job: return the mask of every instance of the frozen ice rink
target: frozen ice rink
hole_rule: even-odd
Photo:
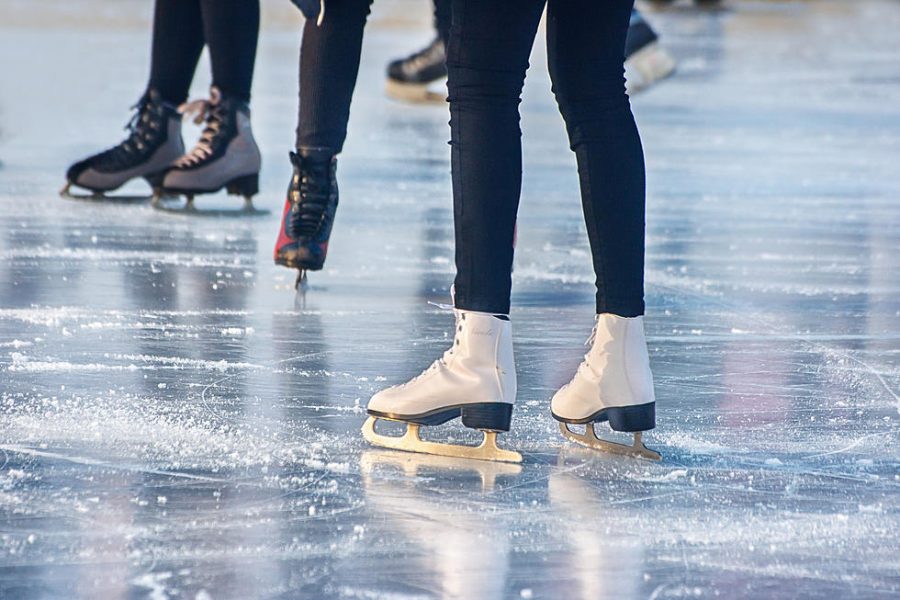
[[[306,297],[295,298],[292,272],[271,263],[295,129],[299,16],[287,1],[266,0],[252,107],[254,128],[264,155],[259,205],[273,214],[244,220],[172,216],[143,205],[100,205],[58,198],[68,163],[122,139],[129,107],[143,91],[148,70],[150,0],[0,1],[0,599],[499,598],[897,598],[900,584],[900,4],[887,0],[737,1],[709,12],[682,3],[645,14],[679,64],[677,75],[633,100],[648,163],[648,332],[658,400],[658,426],[645,439],[665,456],[661,464],[591,453],[563,440],[549,414],[549,397],[575,372],[593,321],[593,281],[574,164],[549,87],[543,42],[535,48],[523,104],[525,175],[514,278],[513,315],[520,390],[512,430],[500,443],[525,453],[522,467],[414,455],[370,448],[360,435],[365,403],[375,390],[415,375],[446,348],[453,315],[427,303],[446,302],[454,268],[446,106],[406,106],[383,97],[384,64],[430,40],[426,0],[375,2],[346,146],[338,167],[342,198],[325,271],[313,274]],[[476,439],[456,421],[431,436]],[[210,71],[204,58],[191,96],[205,96]],[[236,205],[222,196],[206,204]]]

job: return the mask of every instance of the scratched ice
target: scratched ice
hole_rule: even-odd
[[[665,455],[660,464],[590,454],[563,442],[548,414],[548,397],[572,374],[591,326],[592,282],[573,161],[549,89],[543,42],[536,47],[523,107],[525,175],[514,286],[514,328],[521,387],[512,431],[501,442],[526,454],[523,467],[469,463],[375,450],[361,440],[362,408],[372,391],[416,373],[445,348],[452,317],[426,301],[445,301],[453,269],[446,108],[397,105],[382,96],[384,63],[429,39],[427,2],[379,1],[374,8],[347,145],[340,162],[342,199],[326,271],[314,274],[306,300],[295,305],[291,273],[271,265],[276,216],[252,220],[206,220],[159,214],[144,206],[96,206],[57,198],[67,163],[116,139],[146,75],[150,2],[4,2],[0,7],[0,598],[17,598],[895,598],[900,590],[900,469],[900,180],[896,166],[900,150],[900,6],[893,2],[729,2],[725,10],[702,12],[685,3],[649,15],[680,64],[678,76],[633,101],[649,164],[648,328],[659,403],[658,427],[646,440]],[[286,179],[294,126],[298,19],[288,2],[266,4],[252,117],[265,157],[260,205],[278,212]],[[457,423],[431,435],[471,438]],[[195,96],[209,83],[205,61],[198,71]]]

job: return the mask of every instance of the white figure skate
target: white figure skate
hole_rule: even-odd
[[[660,454],[646,447],[642,441],[642,432],[655,427],[655,398],[642,317],[627,318],[609,314],[598,314],[593,332],[587,343],[592,346],[570,383],[562,387],[553,397],[551,403],[551,414],[559,423],[563,436],[586,446],[603,451],[660,460]],[[630,446],[597,438],[593,423],[607,421],[613,431],[633,432],[635,441]],[[584,435],[571,430],[570,424],[585,424]]]
[[[394,449],[453,457],[521,463],[522,457],[518,452],[500,449],[496,444],[496,433],[508,431],[516,392],[516,379],[510,322],[506,316],[455,309],[456,331],[453,346],[427,369],[409,382],[383,390],[372,397],[367,407],[369,416],[362,429],[364,437],[372,444]],[[439,425],[460,416],[464,426],[483,431],[484,439],[478,447],[423,441],[419,435],[420,426]],[[407,423],[407,430],[402,437],[391,437],[377,433],[374,428],[377,418]]]

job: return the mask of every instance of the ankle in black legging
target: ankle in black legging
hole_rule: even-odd
[[[249,103],[258,37],[260,13],[258,0],[157,0],[155,4],[151,68],[149,87],[156,89],[167,103],[180,104],[186,100],[192,79],[204,44],[209,46],[212,69],[212,82],[224,95]]]

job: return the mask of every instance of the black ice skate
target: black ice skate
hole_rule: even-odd
[[[158,194],[166,169],[184,153],[184,146],[181,136],[181,117],[175,107],[165,102],[155,89],[149,88],[134,107],[136,112],[126,127],[130,134],[122,143],[105,151],[75,163],[67,171],[67,183],[59,194],[68,198],[125,202],[149,201],[150,195],[126,195],[108,196],[107,192],[114,191],[134,178],[144,178],[153,189],[154,194]],[[90,191],[90,195],[70,191],[73,186]]]
[[[427,47],[405,58],[392,61],[388,66],[387,73],[386,94],[395,99],[413,102],[444,102],[446,98],[446,90],[438,86],[429,85],[447,77],[445,45],[440,37],[436,37]]]
[[[196,124],[205,123],[205,127],[198,142],[191,151],[178,158],[166,173],[162,183],[162,194],[154,197],[154,207],[163,210],[209,216],[238,216],[266,214],[270,211],[256,209],[252,203],[252,196],[258,193],[258,179],[261,163],[260,153],[252,134],[250,123],[250,111],[246,103],[234,98],[223,96],[217,87],[212,86],[209,100],[194,101],[179,107],[179,111],[187,115],[194,114]],[[244,196],[244,205],[242,209],[226,210],[196,210],[194,203],[194,195],[215,193],[224,187],[228,194]],[[187,201],[182,205],[173,206],[163,201],[163,195],[183,195]]]
[[[282,221],[274,253],[274,263],[299,271],[295,286],[300,291],[304,290],[307,282],[306,271],[322,270],[327,255],[328,245],[339,199],[336,177],[336,157],[329,149],[305,148],[289,155],[294,170],[287,192]]]

